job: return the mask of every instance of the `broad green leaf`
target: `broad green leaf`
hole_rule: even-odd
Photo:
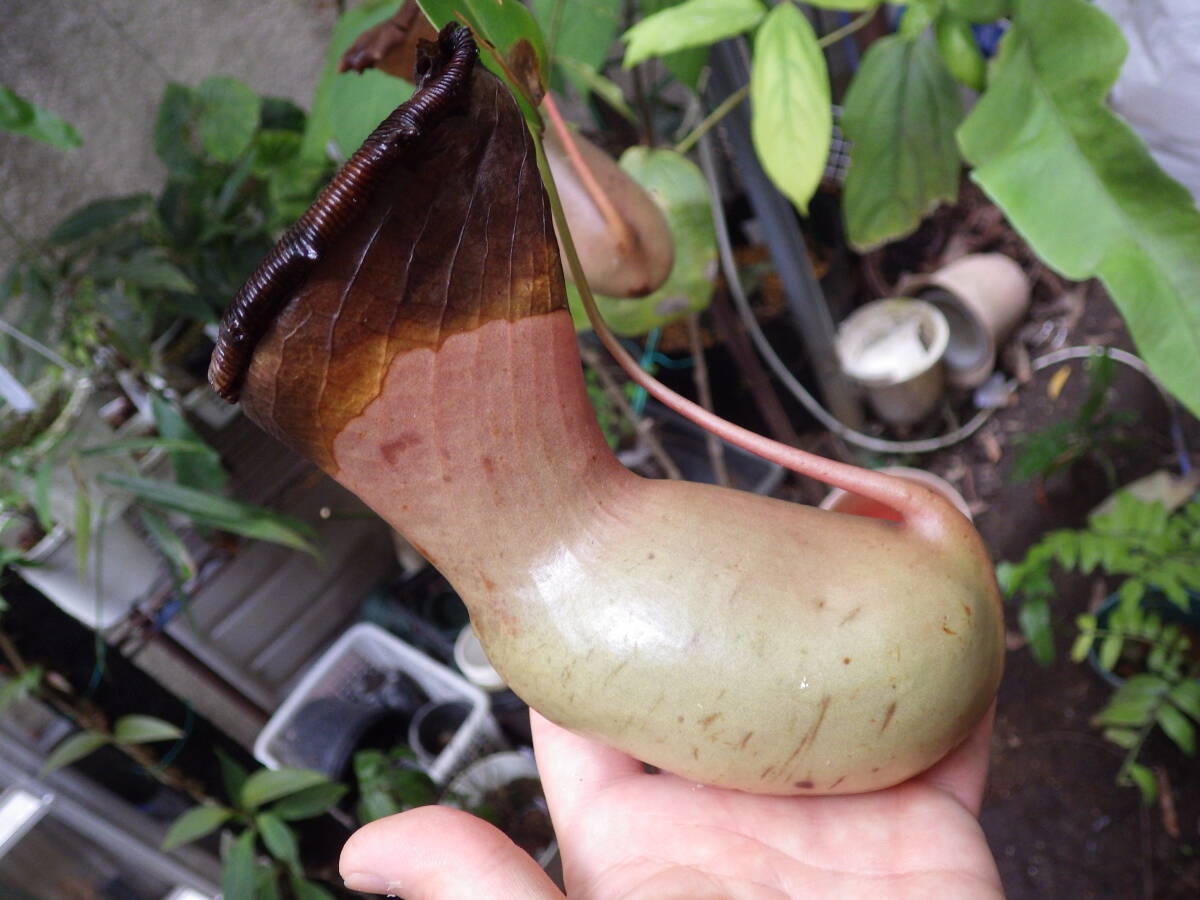
[[[1107,705],[1096,714],[1095,718],[1096,724],[1139,727],[1151,721],[1155,710],[1167,688],[1165,682],[1153,676],[1141,675],[1129,679],[1113,694]]]
[[[623,0],[533,0],[531,8],[545,38],[550,55],[580,93],[596,89],[588,82],[586,72],[594,76],[603,66],[613,45],[621,17]]]
[[[248,777],[241,791],[241,802],[247,809],[255,809],[269,802],[294,794],[318,784],[327,783],[328,779],[321,773],[311,770],[295,768],[282,768],[277,770],[261,769]]]
[[[273,857],[293,868],[300,867],[298,840],[292,829],[276,816],[268,812],[257,814],[255,821],[264,844]]]
[[[198,107],[195,91],[188,86],[176,83],[168,83],[165,90],[157,112],[154,129],[154,140],[156,153],[171,175],[184,176],[192,172],[198,163],[195,141],[196,116]]]
[[[176,441],[188,441],[203,448],[203,452],[171,450],[171,461],[177,482],[183,486],[213,493],[221,492],[226,486],[227,478],[217,452],[205,444],[202,437],[188,423],[177,407],[155,392],[151,397],[152,412],[156,429],[163,438]]]
[[[255,887],[256,877],[255,845],[256,835],[253,829],[248,829],[240,835],[230,848],[223,862],[222,883],[223,900],[257,900]]]
[[[433,24],[440,29],[452,21],[465,21],[476,34],[492,44],[501,55],[506,57],[521,40],[527,41],[535,53],[538,60],[542,85],[548,84],[548,55],[543,35],[534,16],[524,4],[510,0],[418,0],[419,5]]]
[[[1055,653],[1051,625],[1049,605],[1045,597],[1031,597],[1021,604],[1018,613],[1018,622],[1029,643],[1030,650],[1037,662],[1045,666],[1053,661]]]
[[[25,99],[6,86],[0,85],[0,130],[39,140],[63,149],[73,149],[82,145],[82,139],[72,125],[57,115]]]
[[[958,132],[964,156],[975,166],[973,176],[1045,262],[1072,280],[1100,277],[1122,313],[1137,349],[1158,378],[1196,415],[1200,415],[1200,307],[1195,290],[1200,280],[1200,215],[1189,193],[1159,168],[1138,136],[1105,105],[1105,97],[1117,76],[1127,47],[1116,25],[1086,0],[1014,0],[1014,22],[989,70],[989,88]]]
[[[182,439],[159,437],[147,437],[143,438],[124,438],[83,448],[80,452],[80,456],[106,456],[142,453],[153,450],[160,450],[184,454],[215,454],[212,448],[205,444],[192,439]]]
[[[205,804],[191,808],[179,816],[172,824],[162,842],[161,849],[168,851],[206,836],[216,830],[233,816],[233,811],[225,807],[212,804]]]
[[[806,0],[808,5],[821,8],[843,11],[864,11],[868,9],[879,5],[880,0]]]
[[[625,33],[622,39],[628,44],[623,65],[629,68],[652,57],[659,56],[692,47],[706,46],[753,29],[767,12],[760,0],[687,0],[681,3],[644,18]]]
[[[255,900],[283,900],[276,865],[273,863],[256,861],[255,876]]]
[[[995,21],[1010,14],[1013,0],[943,0],[946,8],[955,14],[973,23],[986,23]]]
[[[98,262],[93,268],[91,274],[99,281],[121,281],[150,290],[162,290],[189,294],[197,292],[196,285],[175,265],[167,260],[148,255],[142,255],[127,259],[117,259],[111,258]]]
[[[48,239],[52,244],[63,245],[88,238],[125,220],[135,213],[149,208],[152,198],[146,193],[127,196],[103,199],[90,203],[75,211],[60,223],[51,233]]]
[[[251,167],[252,173],[261,178],[267,177],[276,169],[287,164],[299,155],[302,139],[302,133],[286,130],[271,129],[258,131],[254,139],[254,152]]]
[[[1086,659],[1092,648],[1095,637],[1094,633],[1087,632],[1079,634],[1072,646],[1070,653],[1070,657],[1072,661],[1078,663]]]
[[[323,784],[318,784],[276,801],[268,810],[283,821],[297,821],[315,817],[328,811],[339,802],[349,789],[345,784],[331,782]]]
[[[185,487],[151,479],[103,472],[99,477],[100,481],[127,492],[143,502],[160,508],[183,513],[197,523],[251,538],[269,541],[317,555],[316,548],[311,544],[312,529],[301,521],[255,506]]]
[[[1157,796],[1157,785],[1155,777],[1149,768],[1136,762],[1130,762],[1123,767],[1118,776],[1119,780],[1126,784],[1132,783],[1139,789],[1144,805],[1151,805]]]
[[[913,232],[923,218],[943,201],[953,201],[957,196],[961,161],[953,134],[962,117],[961,92],[930,41],[893,35],[874,42],[866,53],[846,95],[841,121],[842,131],[852,140],[851,161],[844,189],[843,206],[849,240],[857,249],[865,250]]]
[[[704,177],[695,164],[674,151],[632,147],[622,155],[618,165],[647,190],[663,212],[675,244],[674,264],[667,279],[659,289],[645,297],[631,300],[597,296],[597,302],[605,320],[613,330],[622,335],[639,335],[688,314],[706,309],[712,295],[716,255],[715,235]],[[576,327],[582,329],[590,328],[575,286],[568,283],[568,296]]]
[[[71,764],[87,756],[109,742],[109,737],[101,732],[89,730],[74,734],[60,742],[47,758],[39,771],[39,776],[44,776],[58,769]]]
[[[811,197],[819,185],[827,162],[832,132],[830,89],[824,55],[817,43],[817,37],[807,18],[792,3],[779,3],[763,20],[754,42],[751,88],[752,115],[751,128],[753,142],[764,169],[776,186],[805,214]]]
[[[333,895],[324,888],[306,879],[301,875],[295,872],[289,872],[289,880],[290,886],[297,900],[334,900]]]
[[[1179,683],[1171,689],[1168,696],[1172,703],[1196,720],[1200,723],[1200,681],[1191,680]]]
[[[146,715],[132,714],[120,718],[114,723],[113,736],[118,743],[129,744],[136,744],[170,740],[176,740],[184,735],[182,730],[173,724],[158,718]]]
[[[325,161],[332,141],[337,159],[347,159],[375,127],[401,103],[411,95],[412,85],[374,69],[361,73],[337,71],[340,59],[361,33],[393,15],[402,4],[398,0],[365,0],[340,16],[332,34],[301,145],[301,157],[310,163]],[[307,197],[304,206],[312,201]]]
[[[219,162],[232,162],[248,149],[258,128],[262,101],[247,85],[237,79],[226,76],[214,76],[204,80],[197,88],[199,134],[206,152]]]
[[[1158,724],[1168,736],[1187,756],[1195,756],[1196,742],[1195,728],[1190,720],[1174,706],[1167,704],[1161,704],[1157,710],[1156,717]]]
[[[697,89],[700,76],[708,60],[708,46],[695,46],[661,56],[661,62],[671,75],[681,83],[694,91]],[[642,0],[639,6],[644,17],[678,5],[686,0]]]

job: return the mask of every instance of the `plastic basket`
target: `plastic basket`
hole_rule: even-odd
[[[253,755],[264,765],[273,769],[288,766],[315,768],[334,778],[341,776],[338,765],[313,761],[323,757],[312,741],[327,739],[331,745],[357,739],[362,729],[356,727],[387,706],[363,701],[360,687],[365,676],[373,674],[405,673],[432,701],[463,700],[472,707],[466,721],[426,771],[437,784],[443,784],[475,759],[507,747],[490,712],[487,694],[458,675],[374,624],[358,624],[347,630],[308,670],[256,738]],[[314,730],[310,725],[303,734],[299,721],[301,711],[324,699],[332,712],[325,728]]]

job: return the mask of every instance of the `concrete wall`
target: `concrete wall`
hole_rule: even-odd
[[[289,97],[308,109],[337,11],[334,0],[0,0],[0,83],[71,121],[84,138],[84,147],[68,152],[26,138],[0,133],[0,215],[25,239],[37,239],[73,208],[94,198],[144,190],[156,191],[166,174],[152,151],[152,128],[156,109],[168,79],[194,85],[209,75],[224,74],[241,78],[261,94]],[[18,252],[12,237],[0,226],[0,272]]]

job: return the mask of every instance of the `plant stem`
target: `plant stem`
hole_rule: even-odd
[[[685,137],[674,147],[675,151],[682,154],[687,153],[695,144],[748,96],[751,84],[747,83],[726,98],[711,112]],[[818,46],[826,48],[849,36],[864,27],[875,17],[878,7],[872,7],[861,14],[849,23],[821,37],[818,41]]]
[[[647,447],[668,478],[678,481],[682,476],[677,466],[662,445],[654,431],[654,424],[649,418],[637,415],[631,406],[623,390],[603,364],[600,354],[588,348],[581,348],[580,352],[584,361],[597,375],[606,394],[622,414],[630,421],[638,435],[645,441]]]
[[[693,361],[693,376],[700,404],[709,411],[713,411],[712,394],[697,315],[693,313],[688,316],[686,320],[691,354]],[[723,487],[730,487],[730,481],[725,459],[723,444],[715,434],[705,431],[706,446],[716,483]]]
[[[692,132],[683,138],[674,148],[675,152],[685,154],[706,134],[749,95],[751,84],[747,83],[726,98],[695,127]]]

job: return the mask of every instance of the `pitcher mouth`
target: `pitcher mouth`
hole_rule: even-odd
[[[223,318],[208,372],[210,385],[226,402],[237,402],[255,350],[287,300],[313,270],[336,239],[345,231],[365,207],[365,198],[397,161],[421,151],[432,128],[463,105],[478,52],[470,30],[451,22],[439,34],[437,42],[420,42],[416,71],[417,91],[382,122],[322,191],[314,203],[285,234],[241,288]]]

